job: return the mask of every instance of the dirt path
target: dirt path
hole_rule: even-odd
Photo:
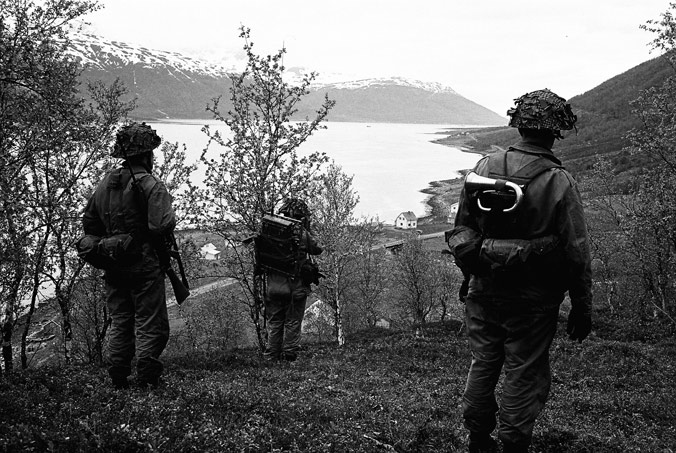
[[[226,278],[228,279],[221,280],[204,285],[190,290],[190,295],[188,299],[197,295],[203,294],[212,290],[224,287],[229,286],[236,283],[236,279],[232,278]],[[175,297],[173,295],[167,298],[167,307],[177,305]]]

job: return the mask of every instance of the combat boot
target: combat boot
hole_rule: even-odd
[[[497,453],[497,443],[490,435],[485,433],[470,433],[468,441],[468,453]]]
[[[503,448],[503,453],[528,453],[528,445],[522,445],[509,442],[503,442],[505,441],[502,442]]]
[[[130,386],[129,382],[126,377],[120,378],[121,377],[116,377],[112,379],[112,384],[114,389],[119,390],[128,389]]]

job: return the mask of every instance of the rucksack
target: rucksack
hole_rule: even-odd
[[[263,217],[261,223],[261,229],[254,239],[256,267],[263,272],[271,270],[290,276],[299,276],[300,268],[303,261],[304,254],[301,250],[302,233],[303,229],[301,221],[278,215],[270,214]]]
[[[477,275],[500,274],[508,280],[524,274],[524,266],[535,267],[548,261],[559,260],[553,252],[558,247],[558,238],[552,234],[537,238],[526,238],[520,235],[522,222],[527,222],[519,205],[507,213],[501,207],[513,205],[514,193],[488,189],[473,189],[468,195],[480,231],[469,230],[474,236],[463,234],[463,227],[456,227],[445,236],[458,265],[467,273]],[[507,151],[492,156],[488,163],[488,178],[495,180],[506,180],[518,185],[526,198],[528,185],[540,175],[554,168],[564,168],[554,156],[525,154],[523,158],[530,160],[512,175],[507,175]]]
[[[513,194],[507,192],[493,191],[487,190],[468,194],[482,230],[483,236],[492,238],[509,237],[518,237],[518,223],[521,213],[518,207],[510,212],[503,212],[502,207],[506,205],[512,206]],[[511,148],[491,156],[488,162],[488,178],[506,180],[519,185],[526,198],[528,185],[540,175],[550,170],[563,167],[559,160],[554,156],[545,154],[536,155],[530,154],[523,154],[524,158],[531,160],[514,173],[507,176],[507,154],[512,152]],[[477,209],[479,201],[483,207],[493,208],[488,212]]]

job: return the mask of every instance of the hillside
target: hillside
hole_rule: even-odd
[[[574,174],[582,174],[589,169],[596,155],[606,154],[612,157],[614,166],[618,175],[644,164],[638,157],[632,156],[622,149],[629,144],[625,138],[628,131],[640,125],[638,118],[632,112],[631,102],[637,98],[642,90],[661,85],[667,77],[674,74],[674,70],[665,59],[659,57],[643,63],[621,74],[582,94],[573,97],[568,100],[578,117],[578,132],[570,131],[564,134],[565,138],[555,144],[555,152]],[[518,133],[515,128],[501,127],[467,131],[451,131],[449,136],[437,141],[444,144],[469,147],[478,152],[489,152],[494,145],[505,148],[518,140]]]
[[[494,125],[503,123],[504,119],[495,113],[463,97],[450,89],[443,90],[435,89],[425,85],[401,83],[401,79],[372,79],[363,84],[331,84],[317,88],[302,101],[299,107],[299,117],[311,116],[314,111],[313,106],[319,105],[325,94],[336,101],[336,105],[329,115],[332,121],[404,123],[478,125]]]
[[[228,73],[233,73],[235,64],[219,65],[191,58],[181,54],[132,46],[126,43],[106,41],[97,36],[84,34],[73,39],[72,56],[85,64],[86,68],[81,77],[83,82],[101,80],[109,84],[118,77],[129,90],[129,98],[135,98],[138,106],[132,115],[138,119],[156,120],[169,119],[213,119],[206,107],[215,97],[222,96],[221,111],[227,111],[231,106],[229,98],[231,83]],[[313,84],[312,91],[299,106],[295,119],[301,120],[312,116],[322,101],[325,93],[337,101],[336,108],[330,112],[330,121],[489,125],[501,124],[505,119],[495,113],[465,98],[448,87],[393,77],[388,78]],[[287,73],[290,81],[299,78],[299,68],[294,68]]]
[[[267,365],[259,360],[256,350],[193,350],[173,335],[166,357],[166,384],[158,390],[111,391],[104,368],[83,366],[40,368],[0,379],[0,450],[5,451],[189,452],[264,451],[323,452],[418,452],[463,451],[466,433],[462,426],[461,397],[471,357],[458,320],[426,326],[421,337],[412,330],[373,330],[354,335],[342,349],[326,343],[307,343],[300,362]],[[565,338],[563,316],[551,351],[553,391],[536,427],[532,452],[669,452],[676,446],[676,411],[673,405],[676,389],[673,384],[675,344],[651,344],[611,336],[599,325],[590,339],[580,345]]]

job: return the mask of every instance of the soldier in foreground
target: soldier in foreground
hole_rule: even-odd
[[[515,108],[509,110],[510,126],[518,128],[522,140],[505,151],[497,152],[482,159],[468,176],[461,197],[454,230],[448,235],[448,245],[469,282],[465,299],[467,329],[472,361],[463,398],[464,425],[469,431],[469,452],[497,452],[497,444],[491,435],[499,420],[498,436],[506,453],[527,452],[531,442],[534,424],[548,397],[551,381],[549,349],[556,332],[559,307],[568,291],[572,306],[568,319],[567,331],[571,339],[581,342],[591,332],[591,310],[592,306],[590,248],[581,200],[576,183],[552,152],[554,142],[562,137],[560,131],[573,129],[577,118],[563,98],[546,89],[528,93],[517,99]],[[505,372],[500,408],[496,402],[495,388],[503,368]],[[513,194],[504,191],[505,181],[516,186]],[[519,204],[514,201],[518,191],[522,198]]]
[[[133,356],[137,355],[137,384],[141,387],[157,387],[164,367],[159,358],[169,340],[169,325],[166,302],[164,273],[161,267],[157,249],[166,235],[172,233],[176,223],[171,197],[162,181],[151,174],[153,166],[153,150],[160,145],[161,139],[152,128],[144,123],[133,123],[122,127],[118,132],[112,156],[124,159],[122,166],[113,170],[106,175],[89,200],[83,216],[83,226],[86,235],[102,238],[98,250],[104,250],[110,261],[104,266],[108,308],[112,321],[107,356],[108,371],[115,388],[128,388]]]

